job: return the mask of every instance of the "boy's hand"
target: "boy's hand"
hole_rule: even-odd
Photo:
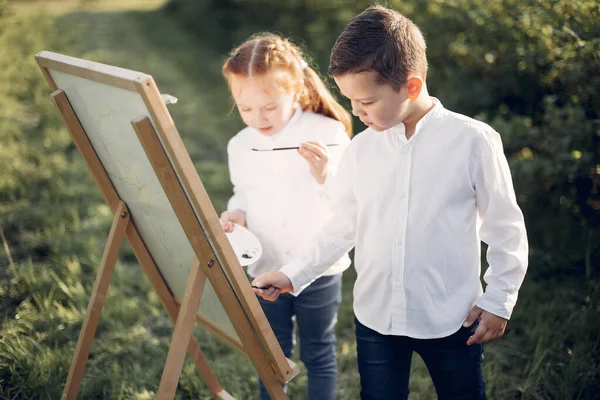
[[[474,306],[463,324],[464,327],[470,327],[479,317],[480,319],[479,325],[473,335],[468,338],[467,345],[476,344],[483,344],[503,336],[507,324],[507,320],[486,311],[476,306]]]
[[[238,209],[232,211],[225,211],[221,214],[220,221],[223,227],[225,232],[232,232],[234,228],[234,223],[238,224],[242,226],[246,226],[246,212]]]
[[[299,154],[307,161],[310,167],[311,174],[317,182],[317,183],[322,184],[324,183],[327,175],[327,169],[329,158],[329,151],[326,146],[319,142],[303,142],[298,150]]]
[[[258,276],[252,281],[252,285],[254,292],[265,300],[274,301],[278,298],[279,294],[289,292],[293,290],[291,282],[285,274],[279,271],[271,271]]]

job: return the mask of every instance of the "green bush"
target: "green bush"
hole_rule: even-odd
[[[599,272],[600,260],[600,72],[600,5],[595,0],[555,0],[542,2],[535,0],[441,0],[425,2],[413,1],[390,1],[391,5],[411,18],[421,27],[427,39],[429,64],[428,83],[429,91],[451,109],[487,121],[501,133],[511,164],[518,197],[526,218],[531,246],[531,273],[541,277],[564,273],[590,276]],[[172,0],[165,8],[202,39],[215,32],[223,32],[222,40],[211,43],[225,55],[233,43],[240,43],[254,32],[262,30],[276,31],[293,38],[302,38],[306,48],[314,55],[321,71],[326,72],[330,50],[337,36],[350,19],[369,5],[371,1],[341,2],[250,0],[215,0],[193,1]],[[214,16],[205,24],[196,23],[208,12]],[[355,121],[356,131],[362,130],[360,122]]]

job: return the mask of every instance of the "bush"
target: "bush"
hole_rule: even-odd
[[[591,276],[600,264],[600,73],[600,5],[594,0],[555,0],[543,2],[535,0],[442,0],[426,2],[412,1],[390,1],[391,5],[415,21],[421,28],[427,38],[429,64],[428,85],[433,96],[439,97],[447,108],[487,121],[502,134],[506,152],[512,165],[513,176],[520,204],[525,214],[532,251],[531,255],[532,273],[539,277],[565,273]],[[326,71],[330,50],[337,36],[350,19],[369,5],[371,1],[335,2],[255,0],[216,0],[192,1],[172,0],[165,8],[202,38],[219,36],[222,40],[211,43],[225,55],[233,43],[240,43],[254,32],[262,30],[276,31],[293,38],[303,38],[305,46],[314,55],[321,71]],[[206,25],[196,23],[208,13],[214,16]],[[360,123],[355,121],[356,130],[360,130]]]

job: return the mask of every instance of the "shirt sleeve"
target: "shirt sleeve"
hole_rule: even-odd
[[[352,184],[354,169],[350,149],[346,149],[340,160],[336,176],[332,183],[332,211],[331,216],[324,224],[321,229],[312,239],[305,252],[295,260],[280,269],[290,280],[294,289],[292,294],[297,295],[309,284],[323,273],[354,247],[357,216],[357,206]]]
[[[528,244],[523,215],[517,203],[508,163],[503,151],[501,139],[497,132],[492,131],[487,134],[475,156],[474,177],[478,214],[481,223],[480,230],[480,239],[488,245],[487,260],[489,266],[484,276],[487,285],[485,292],[476,302],[477,306],[495,315],[509,320],[518,297],[518,291],[523,281],[528,265]]]
[[[336,133],[334,143],[339,144],[329,153],[331,154],[328,165],[326,178],[324,184],[322,185],[322,193],[328,198],[333,198],[334,182],[336,176],[339,163],[345,150],[351,142],[351,140],[348,136],[343,125],[339,123],[338,131]]]
[[[240,183],[241,178],[240,174],[242,167],[240,164],[241,158],[230,141],[227,148],[228,156],[228,163],[230,178],[233,188],[234,195],[228,200],[227,210],[232,211],[239,209],[243,211],[247,211],[247,202],[243,187]]]

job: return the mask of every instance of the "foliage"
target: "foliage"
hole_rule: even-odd
[[[414,20],[421,28],[428,42],[429,73],[427,78],[429,90],[448,108],[486,121],[502,134],[506,152],[510,159],[516,188],[527,222],[532,250],[531,259],[533,273],[542,278],[557,273],[593,275],[600,265],[600,23],[600,4],[593,0],[572,1],[568,0],[437,0],[428,2],[414,1],[390,1],[389,4]],[[166,8],[203,39],[215,31],[224,31],[227,40],[212,42],[222,52],[228,52],[231,42],[238,43],[257,30],[272,30],[302,41],[314,56],[322,72],[327,70],[329,52],[337,36],[352,17],[370,5],[371,1],[335,2],[255,0],[208,0],[193,2],[172,0]],[[209,10],[215,17],[207,24],[194,23]],[[357,119],[356,130],[362,129]]]

